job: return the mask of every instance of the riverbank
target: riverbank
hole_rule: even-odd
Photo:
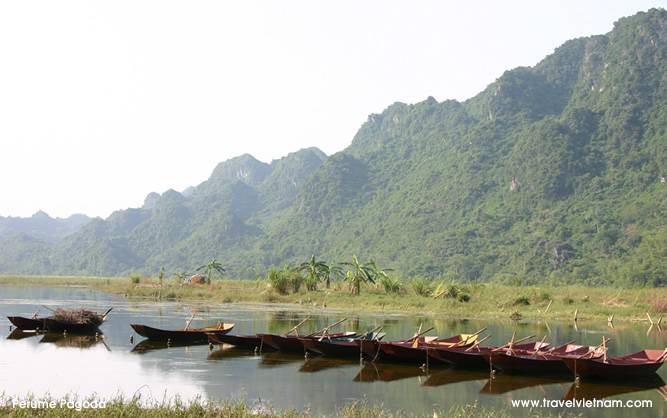
[[[137,281],[129,278],[67,277],[60,276],[43,277],[0,276],[0,285],[13,286],[85,286],[109,293],[123,295],[131,299],[190,301],[208,301],[216,303],[268,303],[291,304],[303,308],[329,308],[357,312],[415,313],[473,319],[506,318],[572,320],[576,315],[579,320],[607,320],[613,315],[614,321],[647,320],[647,312],[656,323],[662,315],[667,312],[667,288],[648,288],[626,289],[603,287],[592,288],[580,286],[553,287],[545,286],[510,286],[491,284],[451,285],[440,297],[422,296],[407,285],[398,293],[387,293],[378,286],[364,286],[359,296],[350,295],[346,283],[334,282],[329,290],[322,288],[312,292],[302,289],[296,293],[280,294],[265,280],[218,280],[209,285],[185,285],[172,279],[165,279],[161,286],[157,279],[143,278]]]
[[[84,418],[131,417],[164,418],[174,417],[183,418],[303,418],[314,416],[305,412],[289,411],[274,411],[264,408],[252,408],[243,402],[209,403],[198,403],[189,406],[171,405],[146,408],[135,402],[111,401],[102,409],[84,409],[78,410],[65,405],[61,406],[57,401],[55,408],[22,408],[7,406],[0,406],[0,415],[9,418],[35,418],[39,417],[58,418],[68,418],[73,417]],[[420,416],[408,414],[402,411],[389,411],[379,407],[373,407],[360,403],[350,403],[331,416],[339,418],[390,418],[412,416]],[[466,418],[470,417],[485,418],[508,418],[512,416],[507,410],[497,411],[472,405],[458,407],[442,410],[436,410],[432,413],[424,416],[429,418],[437,417]],[[526,417],[562,417],[570,415],[544,413],[544,412],[527,411]]]

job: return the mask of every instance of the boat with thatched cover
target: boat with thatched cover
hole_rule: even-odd
[[[78,334],[91,334],[99,332],[99,327],[102,325],[113,308],[111,308],[103,314],[84,309],[57,309],[53,311],[52,315],[44,319],[46,329],[50,332],[64,332]]]
[[[221,335],[226,334],[234,328],[235,324],[231,323],[224,323],[220,322],[214,326],[200,328],[188,328],[173,330],[168,330],[160,329],[140,324],[130,324],[136,333],[150,340],[175,343],[208,343],[210,337],[206,334]]]

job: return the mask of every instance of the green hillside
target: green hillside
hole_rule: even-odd
[[[512,283],[575,282],[657,286],[667,284],[667,184],[662,178],[667,176],[667,11],[656,9],[617,21],[611,33],[568,41],[535,66],[507,71],[481,93],[465,102],[427,100],[414,104],[394,103],[381,113],[370,115],[347,149],[328,158],[316,148],[302,150],[267,165],[246,154],[219,164],[208,179],[185,196],[175,191],[149,196],[143,208],[118,211],[105,220],[95,220],[54,245],[24,240],[15,249],[11,238],[0,243],[0,248],[12,248],[11,252],[0,251],[0,271],[16,273],[119,274],[131,272],[155,273],[162,265],[173,271],[188,270],[215,256],[233,276],[261,275],[269,265],[301,262],[312,254],[337,262],[356,254],[410,275],[443,276],[464,280],[494,280]],[[36,251],[30,258],[20,251]]]

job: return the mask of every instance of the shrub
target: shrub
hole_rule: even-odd
[[[471,295],[468,293],[464,291],[461,291],[457,296],[457,300],[460,302],[469,302],[471,299]]]
[[[563,303],[567,305],[570,305],[574,303],[574,301],[571,297],[567,296],[563,298]]]
[[[530,301],[528,297],[526,296],[521,296],[514,300],[513,305],[526,305],[524,306],[530,305]]]
[[[284,271],[274,268],[270,268],[267,274],[267,279],[272,289],[274,289],[277,293],[282,294],[287,294],[290,286],[289,279],[283,272]]]
[[[412,288],[417,295],[426,297],[431,296],[433,290],[431,282],[423,278],[420,277],[413,280],[411,284]]]
[[[133,284],[139,284],[141,280],[141,276],[139,275],[134,275],[130,277],[132,285]]]
[[[310,276],[306,276],[302,281],[308,291],[313,291],[317,290],[317,287],[318,283],[317,279]],[[300,283],[299,286],[300,288]]]
[[[402,287],[400,281],[396,278],[391,277],[387,276],[381,276],[380,282],[386,293],[399,293]]]
[[[283,271],[283,273],[287,278],[289,285],[294,293],[298,293],[304,281],[304,277],[299,273],[286,268]]]

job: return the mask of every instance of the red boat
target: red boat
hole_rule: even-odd
[[[383,342],[379,343],[379,357],[384,360],[402,362],[418,363],[422,364],[427,362],[428,352],[433,349],[449,347],[469,347],[476,341],[476,335],[463,334],[443,339],[439,339],[436,337],[422,337],[405,341],[391,342]]]
[[[249,349],[253,350],[261,346],[261,338],[256,335],[248,335],[244,336],[236,335],[225,334],[207,333],[208,337],[208,341],[213,344],[221,345],[226,344],[241,348]],[[266,348],[272,348],[267,345]]]
[[[488,369],[489,365],[485,357],[489,357],[492,351],[497,349],[496,347],[474,346],[473,348],[469,347],[430,347],[428,351],[429,358],[439,362],[448,363],[454,367],[469,368],[483,368]],[[514,346],[514,350],[535,350],[537,343],[528,343],[524,344],[518,344]]]
[[[301,339],[318,339],[324,336],[320,335],[311,335],[307,336],[285,335],[284,336],[271,334],[256,334],[260,339],[260,346],[268,346],[276,350],[287,352],[304,352],[305,350]],[[327,335],[327,338],[331,339],[342,338],[348,338],[356,336],[356,332],[343,332],[341,333],[332,333]]]
[[[342,338],[338,339],[320,338],[315,339],[311,338],[301,338],[301,342],[306,350],[313,353],[334,357],[349,358],[362,358],[372,360],[372,357],[365,354],[361,347],[363,343],[377,341],[381,340],[385,334],[370,332],[361,337],[353,338]]]
[[[610,379],[617,379],[621,380],[640,377],[653,376],[662,365],[667,356],[667,349],[663,350],[644,350],[628,355],[619,357],[591,359],[575,358],[564,358],[562,359],[570,370],[577,377],[592,377]]]
[[[563,361],[564,358],[578,358],[585,355],[589,358],[601,358],[604,354],[604,350],[599,347],[582,346],[573,344],[567,344],[549,349],[543,347],[539,349],[528,350],[522,349],[505,350],[497,352],[489,352],[489,355],[483,357],[495,368],[509,372],[516,372],[532,374],[569,374],[569,369]]]

